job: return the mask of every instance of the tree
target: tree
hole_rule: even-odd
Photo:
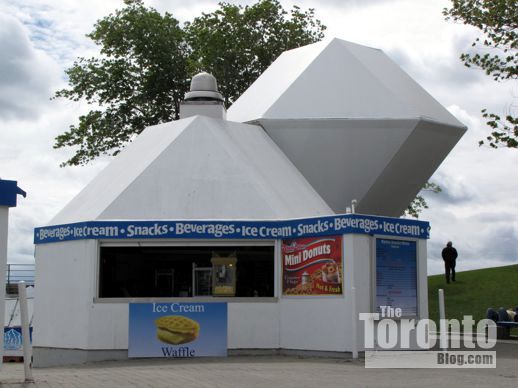
[[[414,198],[405,211],[403,215],[412,217],[419,218],[419,214],[425,209],[428,209],[429,207],[425,199],[422,195],[423,192],[431,192],[437,194],[442,192],[442,188],[438,184],[431,182],[427,182],[415,198]]]
[[[474,26],[482,32],[483,36],[478,38],[472,43],[472,47],[478,51],[464,53],[459,57],[467,67],[477,67],[483,70],[496,81],[516,81],[518,77],[518,7],[515,0],[452,0],[452,6],[443,10],[446,19]],[[483,109],[482,114],[492,131],[486,139],[479,142],[480,146],[486,142],[493,148],[505,147],[512,148],[518,148],[518,118],[511,107],[504,117]]]
[[[217,11],[195,18],[193,22],[186,24],[187,40],[193,51],[191,57],[196,72],[202,70],[209,69],[218,81],[227,106],[233,103],[270,65],[281,53],[287,50],[319,41],[323,38],[325,28],[320,21],[315,19],[313,9],[303,12],[295,5],[291,11],[290,18],[286,18],[287,13],[277,1],[260,1],[254,5],[243,8],[239,6],[222,3]]]
[[[55,149],[69,146],[78,147],[74,156],[64,163],[70,165],[85,164],[101,154],[117,154],[125,143],[148,126],[178,118],[179,102],[188,87],[187,57],[188,48],[185,42],[185,34],[178,21],[169,14],[162,15],[152,9],[144,8],[142,1],[126,1],[126,7],[98,21],[88,37],[101,47],[99,58],[79,58],[67,72],[69,88],[57,91],[55,96],[67,98],[76,101],[84,99],[90,104],[98,107],[79,117],[79,124],[70,126],[69,131],[56,137]]]
[[[75,101],[84,100],[95,108],[80,117],[78,124],[71,125],[68,131],[56,137],[54,148],[74,147],[76,153],[62,165],[83,165],[103,154],[115,155],[130,141],[146,127],[179,118],[179,104],[189,87],[189,79],[202,69],[215,75],[228,105],[235,101],[276,58],[285,50],[316,42],[323,38],[325,27],[315,18],[313,9],[304,12],[295,6],[288,15],[277,0],[260,0],[256,4],[244,7],[221,2],[216,12],[205,14],[182,26],[170,13],[161,14],[153,8],[145,7],[142,0],[125,0],[123,8],[97,21],[92,32],[86,35],[100,47],[100,56],[92,58],[80,58],[66,71],[69,87],[55,92],[55,98],[62,97]]]

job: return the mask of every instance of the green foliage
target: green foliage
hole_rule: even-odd
[[[448,9],[444,9],[443,13],[446,19],[474,26],[482,32],[482,37],[477,38],[471,45],[475,51],[461,54],[460,58],[468,68],[474,66],[483,70],[496,81],[502,81],[507,80],[516,81],[518,77],[518,10],[516,0],[452,0],[452,6]],[[493,148],[505,147],[512,148],[518,148],[518,119],[510,108],[503,118],[493,113],[488,113],[486,109],[482,110],[483,115],[492,131],[485,139],[480,141],[480,145],[487,143]]]
[[[476,321],[484,319],[488,308],[498,309],[501,307],[514,309],[518,304],[518,285],[516,281],[518,274],[518,265],[499,267],[460,272],[456,273],[456,281],[446,285],[445,274],[430,276],[428,280],[429,318],[438,323],[439,318],[438,299],[438,289],[444,289],[446,318],[451,319],[455,318],[461,320],[464,315],[472,315]],[[463,260],[470,260],[462,257],[462,251],[459,251],[460,257],[457,263],[457,267],[462,267]]]
[[[421,194],[423,191],[427,191],[435,193],[440,193],[442,190],[440,186],[435,183],[431,182],[427,182],[421,190],[421,191],[413,200],[405,211],[404,215],[409,216],[416,218],[419,218],[419,213],[421,213],[423,209],[428,209],[429,207],[425,199]]]
[[[70,126],[68,131],[56,137],[55,148],[74,147],[75,155],[61,165],[83,165],[103,154],[115,155],[130,141],[146,127],[179,118],[179,104],[189,86],[190,77],[202,70],[215,74],[227,104],[231,104],[283,51],[318,41],[323,38],[325,27],[315,18],[313,9],[304,12],[295,6],[289,15],[276,0],[260,0],[255,5],[243,7],[221,2],[217,11],[196,18],[183,26],[169,13],[161,14],[153,8],[145,7],[142,0],[124,0],[125,6],[98,21],[89,36],[100,48],[99,56],[92,58],[79,58],[67,71],[69,87],[55,92],[55,98],[61,97],[76,101],[83,100],[94,107],[91,111],[79,117],[79,123]]]
[[[303,13],[296,5],[291,11],[289,19],[288,14],[276,0],[272,1],[261,1],[253,5],[244,7],[220,2],[220,8],[212,13],[203,15],[186,24],[187,40],[193,51],[191,57],[194,72],[209,69],[218,81],[227,105],[233,103],[267,68],[281,53],[287,50],[319,41],[324,37],[325,26],[315,19],[313,8]]]
[[[95,24],[93,32],[87,35],[100,47],[100,58],[79,58],[67,72],[70,88],[57,91],[55,95],[77,101],[84,99],[88,104],[97,105],[98,109],[94,109],[79,118],[79,124],[70,126],[69,130],[56,138],[55,148],[70,146],[77,147],[76,154],[64,164],[75,165],[84,164],[102,154],[117,154],[125,143],[147,126],[178,118],[179,101],[188,88],[187,58],[188,48],[185,42],[185,34],[178,22],[169,14],[162,15],[152,9],[145,8],[140,0],[126,2],[126,7],[100,20]]]
[[[492,133],[485,138],[490,147],[495,148],[503,147],[512,148],[518,148],[518,117],[508,114],[503,120],[499,115],[492,113],[488,113],[486,108],[482,110],[482,116],[487,120],[486,124],[492,129]],[[485,145],[484,140],[480,140],[478,145]]]

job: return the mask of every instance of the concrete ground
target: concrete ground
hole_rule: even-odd
[[[133,387],[226,387],[291,387],[295,388],[310,387],[399,387],[403,386],[436,387],[518,387],[518,343],[501,342],[496,346],[497,356],[497,369],[365,369],[363,361],[352,361],[324,358],[302,358],[291,356],[234,356],[222,359],[146,359],[93,363],[70,367],[37,368],[32,371],[36,383],[24,384],[23,363],[6,363],[0,373],[0,387],[114,387],[118,388]]]

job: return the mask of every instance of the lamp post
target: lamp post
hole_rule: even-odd
[[[7,266],[7,253],[8,231],[8,224],[9,208],[17,206],[17,194],[26,197],[26,193],[18,187],[16,181],[4,180],[0,179],[0,304],[0,321],[2,325],[2,332],[0,338],[0,366],[2,366],[3,362],[4,335],[5,313],[6,274]]]

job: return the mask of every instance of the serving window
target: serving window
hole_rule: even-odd
[[[274,297],[274,246],[101,246],[100,251],[99,282],[99,298],[132,298],[217,296],[236,297]]]

